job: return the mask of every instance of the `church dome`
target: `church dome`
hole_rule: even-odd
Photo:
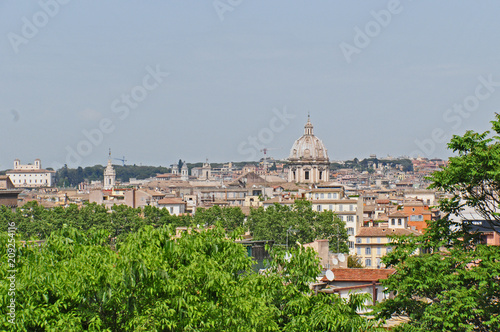
[[[329,161],[327,150],[324,145],[322,141],[313,134],[313,126],[308,116],[308,120],[305,126],[305,130],[304,134],[300,138],[296,140],[292,147],[290,151],[289,160],[294,161]]]

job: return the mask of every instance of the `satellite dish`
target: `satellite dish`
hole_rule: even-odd
[[[338,265],[339,262],[337,258],[333,258],[332,261],[334,265]]]
[[[333,281],[335,277],[334,278],[334,274],[331,270],[327,270],[326,272],[326,276],[329,281]]]
[[[338,256],[338,260],[341,262],[344,262],[345,260],[346,259],[344,254],[342,253],[341,252]]]

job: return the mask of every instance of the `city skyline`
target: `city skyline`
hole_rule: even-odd
[[[476,3],[444,1],[439,3],[403,1],[376,1],[365,3],[290,4],[286,2],[213,1],[200,4],[151,2],[147,5],[137,2],[82,3],[51,0],[23,3],[11,0],[0,3],[0,97],[0,138],[3,143],[0,155],[0,170],[11,169],[15,158],[28,163],[40,157],[45,167],[105,165],[109,147],[115,158],[127,158],[127,164],[168,166],[182,159],[190,163],[203,161],[218,162],[260,160],[263,148],[274,149],[267,154],[278,159],[287,158],[294,141],[301,136],[309,113],[317,135],[323,142],[332,161],[359,158],[411,155],[445,158],[452,154],[445,147],[452,134],[462,135],[468,128],[481,132],[488,129],[500,98],[500,75],[495,34],[500,25],[496,18],[500,8],[493,0]]]

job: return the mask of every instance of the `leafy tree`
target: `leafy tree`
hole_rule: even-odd
[[[360,260],[356,254],[352,255],[348,255],[348,259],[347,264],[348,268],[361,268],[365,267],[361,264]]]
[[[430,222],[425,234],[417,237],[398,237],[392,245],[396,248],[382,259],[387,266],[395,266],[396,272],[385,283],[389,291],[396,293],[395,297],[380,304],[378,317],[388,318],[394,315],[405,315],[411,320],[397,328],[401,331],[500,331],[500,249],[495,246],[487,246],[479,242],[479,233],[472,232],[469,221],[454,221],[451,216],[461,217],[464,207],[471,207],[484,218],[494,224],[498,224],[498,190],[500,186],[500,171],[499,136],[488,138],[488,132],[479,134],[469,130],[464,136],[454,136],[448,146],[459,155],[451,158],[448,166],[432,175],[432,188],[443,190],[453,194],[452,198],[441,201],[440,207],[446,214],[445,218]],[[500,118],[498,114],[492,123],[494,132],[500,134]],[[420,249],[421,255],[414,255]]]
[[[208,209],[198,208],[192,222],[196,225],[212,226],[218,223],[228,231],[233,231],[240,227],[243,227],[245,216],[239,207],[224,207],[214,206]]]
[[[340,220],[333,212],[329,211],[318,212],[312,210],[312,205],[310,201],[302,200],[296,200],[292,207],[276,204],[265,209],[261,207],[257,209],[252,209],[247,221],[248,226],[255,240],[273,240],[279,244],[286,244],[287,243],[291,246],[295,246],[297,242],[302,244],[311,242],[317,239],[328,239],[331,250],[343,252],[348,252],[347,238],[348,239],[345,223]]]
[[[251,270],[252,262],[243,246],[235,242],[236,234],[227,234],[221,226],[199,232],[192,230],[175,239],[173,226],[156,227],[146,226],[129,235],[112,250],[109,245],[110,232],[93,228],[86,233],[67,226],[53,232],[42,247],[22,246],[17,242],[16,314],[15,327],[6,320],[7,304],[10,300],[8,282],[0,284],[0,329],[28,331],[172,331],[376,331],[372,322],[357,314],[355,309],[363,309],[362,297],[354,296],[345,301],[336,296],[313,296],[308,286],[318,273],[318,259],[312,249],[295,248],[291,250],[292,257],[286,260],[282,251],[273,252],[273,260],[266,274],[257,274]],[[6,259],[0,262],[0,277],[5,280],[8,275]],[[0,245],[5,248],[8,236],[3,232],[0,236]]]

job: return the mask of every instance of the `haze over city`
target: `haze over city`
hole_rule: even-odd
[[[1,170],[12,168],[13,159],[29,162],[40,157],[45,167],[82,166],[106,163],[109,147],[115,158],[125,156],[128,164],[168,166],[181,158],[189,162],[208,160],[214,162],[257,160],[262,157],[261,147],[273,148],[270,155],[277,159],[288,157],[293,142],[301,135],[309,112],[317,135],[325,145],[331,160],[362,158],[375,154],[382,157],[406,155],[447,158],[446,143],[453,134],[462,134],[468,129],[486,131],[500,100],[499,43],[496,35],[500,27],[498,2],[417,1],[396,1],[293,3],[282,1],[210,1],[201,3],[118,1],[96,2],[56,1],[24,2],[9,0],[0,2],[0,110]]]

